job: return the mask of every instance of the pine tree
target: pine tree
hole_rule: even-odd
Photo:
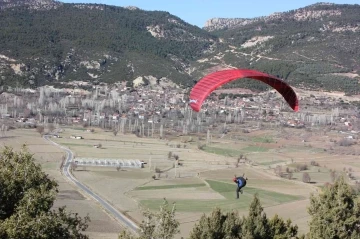
[[[229,212],[223,215],[220,208],[215,208],[209,216],[203,215],[200,220],[198,224],[194,228],[190,235],[190,239],[206,239],[210,238],[215,239],[221,239],[225,238],[232,239],[240,238],[241,232],[241,221],[238,216],[235,212]]]
[[[309,239],[331,239],[335,238],[350,239],[360,238],[360,203],[355,192],[350,185],[346,183],[344,177],[339,177],[334,184],[326,187],[323,190],[319,195],[311,195],[310,200],[310,204],[308,211],[312,218],[309,224],[310,228]]]
[[[143,213],[144,219],[140,225],[139,236],[137,239],[172,239],[179,232],[178,228],[180,224],[175,218],[175,204],[170,210],[168,202],[164,198],[164,203],[160,207],[160,212],[152,212],[147,210]],[[135,239],[137,238],[126,231],[122,231],[119,235],[118,239]]]
[[[279,239],[283,239],[296,238],[298,231],[298,226],[296,225],[292,225],[290,220],[289,218],[286,222],[277,215],[275,215],[269,222],[269,223],[271,234],[270,238]],[[303,234],[300,238],[304,238]]]
[[[251,204],[250,203],[249,213],[248,217],[243,217],[243,227],[242,227],[245,238],[267,238],[270,234],[270,226],[267,218],[265,213],[263,211],[259,198],[255,195],[253,200]]]
[[[214,209],[212,213],[209,216],[203,215],[190,234],[190,239],[206,239],[210,238],[217,239],[282,239],[297,238],[298,227],[292,225],[290,220],[284,221],[276,214],[270,221],[264,212],[259,199],[256,194],[250,206],[248,216],[240,218],[238,214],[234,212],[228,212],[223,214],[219,208]],[[304,236],[299,237],[304,239]]]

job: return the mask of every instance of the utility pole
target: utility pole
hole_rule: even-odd
[[[149,170],[151,173],[151,157],[150,155],[149,162]]]
[[[151,136],[153,139],[154,129],[154,118],[152,122]]]
[[[163,135],[163,124],[161,124],[160,127],[160,136],[162,139]]]
[[[176,173],[177,165],[177,161],[175,161],[175,179],[176,177]]]

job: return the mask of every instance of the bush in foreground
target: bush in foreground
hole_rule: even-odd
[[[237,239],[246,238],[269,239],[277,238],[278,239],[303,238],[305,236],[297,237],[298,229],[297,225],[292,225],[290,220],[284,221],[276,214],[272,219],[268,219],[262,208],[259,198],[255,195],[250,207],[248,217],[241,217],[235,212],[231,212],[223,213],[220,208],[215,208],[209,216],[203,215],[200,220],[195,226],[190,235],[190,239],[221,239],[226,238]],[[175,207],[169,210],[167,201],[165,200],[159,213],[155,213],[147,211],[144,214],[144,219],[140,227],[140,236],[136,239],[148,239],[152,238],[161,239],[172,239],[178,232],[179,223],[175,219]],[[136,238],[124,230],[119,236],[119,239],[134,239]]]
[[[86,230],[88,226],[89,217],[82,218],[75,214],[66,212],[65,207],[60,208],[57,210],[51,210],[56,197],[58,185],[43,172],[40,165],[35,163],[33,156],[27,151],[25,147],[19,152],[14,152],[10,147],[6,147],[0,154],[0,238],[5,239],[15,238],[40,239],[54,238],[61,239],[85,239],[89,237],[81,233]]]

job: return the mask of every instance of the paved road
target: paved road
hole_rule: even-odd
[[[99,202],[106,211],[111,214],[118,220],[123,224],[134,232],[137,233],[138,229],[139,229],[137,225],[132,221],[116,209],[86,186],[75,178],[71,173],[70,170],[70,166],[73,159],[73,152],[67,148],[64,147],[56,143],[49,138],[49,136],[44,136],[44,140],[45,139],[60,148],[64,150],[67,154],[67,156],[63,166],[63,174],[70,180],[78,187],[80,188],[96,201]]]

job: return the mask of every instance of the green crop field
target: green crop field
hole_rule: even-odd
[[[166,189],[183,188],[194,188],[206,186],[206,184],[182,184],[178,185],[170,185],[152,186],[146,186],[138,187],[134,190],[153,190]]]
[[[209,185],[210,185],[211,189],[221,194],[226,199],[194,200],[169,200],[169,203],[176,203],[176,208],[178,211],[189,212],[208,212],[212,211],[216,206],[226,211],[231,210],[239,210],[248,208],[255,194],[258,194],[262,203],[264,207],[271,206],[302,199],[302,197],[298,196],[284,194],[260,189],[249,187],[245,187],[244,194],[240,195],[240,199],[235,199],[236,193],[235,194],[236,187],[232,184],[211,180],[206,180]],[[162,204],[163,200],[159,199],[150,199],[148,200],[141,200],[141,205],[152,210],[158,210],[159,206]],[[175,188],[182,185],[165,185],[169,188]],[[151,187],[148,189],[155,189],[155,187]],[[194,185],[191,187],[197,187]]]

